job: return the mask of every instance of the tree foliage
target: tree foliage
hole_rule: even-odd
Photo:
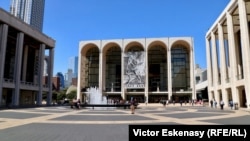
[[[77,97],[77,91],[76,90],[72,90],[69,94],[66,95],[66,99],[67,98],[71,100]]]

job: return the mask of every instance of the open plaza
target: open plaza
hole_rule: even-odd
[[[98,108],[83,108],[78,110],[69,108],[71,106],[60,106],[44,107],[30,108],[8,109],[0,111],[0,136],[2,141],[12,141],[16,140],[23,141],[67,141],[71,140],[78,141],[128,141],[129,135],[129,125],[135,125],[139,124],[144,125],[233,125],[250,125],[250,111],[240,108],[237,110],[226,108],[222,110],[219,108],[212,108],[208,106],[183,104],[181,107],[180,104],[174,104],[166,105],[166,107],[159,103],[149,104],[140,103],[139,107],[135,110],[135,114],[131,114],[130,109],[106,107]]]

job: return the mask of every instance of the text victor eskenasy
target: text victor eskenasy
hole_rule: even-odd
[[[147,130],[137,129],[133,129],[134,136],[196,136],[200,138],[203,138],[203,136],[205,132],[206,131],[183,131],[181,130],[179,131],[175,129],[170,130],[166,129],[161,129],[161,131],[152,131],[148,129]]]

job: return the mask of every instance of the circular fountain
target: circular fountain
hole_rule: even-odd
[[[93,110],[95,106],[96,107],[101,108],[103,109],[103,108],[107,109],[111,108],[114,109],[112,108],[123,107],[125,109],[131,107],[129,106],[131,105],[127,104],[122,103],[124,104],[117,103],[119,104],[111,104],[107,102],[107,97],[102,95],[101,91],[96,87],[91,87],[87,89],[87,102],[88,100],[87,104],[81,105],[84,107],[92,107]]]

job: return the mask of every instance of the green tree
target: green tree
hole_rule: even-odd
[[[60,92],[57,94],[57,100],[64,100],[66,97],[66,93]]]
[[[71,91],[68,95],[67,93],[66,97],[71,100],[77,97],[77,92],[78,91],[75,90]]]

